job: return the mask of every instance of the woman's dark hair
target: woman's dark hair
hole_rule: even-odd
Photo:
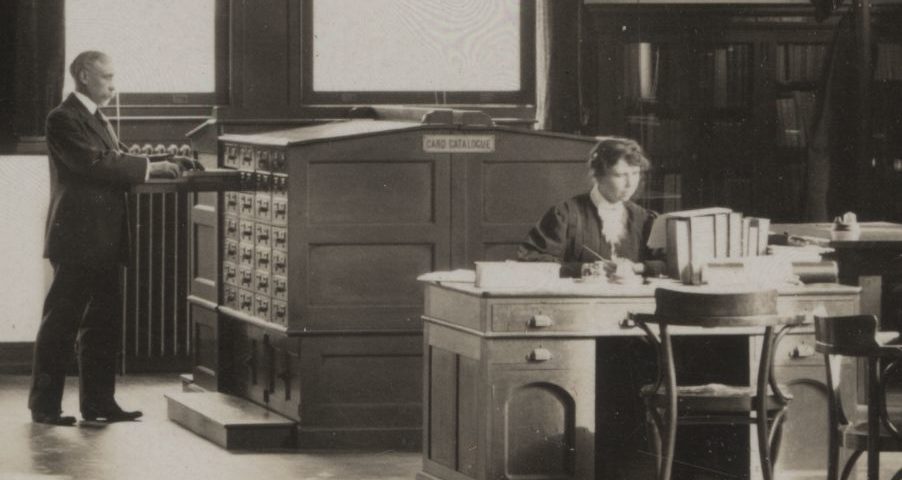
[[[641,172],[647,170],[652,166],[647,158],[643,149],[637,142],[631,139],[622,137],[602,137],[589,154],[588,166],[594,177],[604,176],[610,168],[617,164],[620,160],[624,160],[628,165],[640,167]]]

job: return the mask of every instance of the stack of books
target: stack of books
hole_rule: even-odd
[[[652,236],[660,238],[662,225],[666,240],[662,246],[666,249],[668,274],[687,284],[702,284],[702,269],[710,261],[720,259],[764,255],[767,251],[770,220],[766,218],[754,217],[745,217],[742,213],[723,207],[706,208],[669,213],[660,217],[653,229]],[[654,248],[653,240],[649,239],[649,246]]]

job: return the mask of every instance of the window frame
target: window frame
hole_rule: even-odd
[[[536,40],[535,29],[536,15],[535,0],[520,0],[520,89],[515,91],[453,91],[445,92],[423,91],[354,91],[318,92],[313,90],[313,3],[318,0],[303,0],[301,9],[300,60],[300,103],[305,106],[334,105],[382,104],[471,105],[483,106],[490,105],[507,105],[530,106],[535,105],[536,85]]]
[[[215,0],[214,22],[214,90],[210,92],[133,92],[119,91],[119,101],[122,107],[147,106],[172,107],[193,106],[211,106],[229,103],[229,29],[230,17],[229,0]]]

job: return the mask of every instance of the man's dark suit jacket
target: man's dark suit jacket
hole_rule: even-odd
[[[103,122],[91,114],[74,94],[70,94],[61,105],[49,113],[46,126],[50,162],[51,198],[46,224],[44,256],[54,262],[82,264],[114,263],[123,262],[127,257],[129,232],[126,211],[126,185],[144,182],[149,158],[124,153]]]

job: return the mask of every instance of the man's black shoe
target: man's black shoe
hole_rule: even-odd
[[[82,417],[87,421],[119,422],[126,421],[134,421],[144,414],[140,411],[126,411],[122,409],[116,404],[112,407],[108,408],[97,408],[89,407],[82,410]]]
[[[62,426],[73,426],[76,422],[76,418],[72,416],[63,416],[60,412],[52,413],[48,413],[36,411],[32,411],[31,416],[34,423]]]

